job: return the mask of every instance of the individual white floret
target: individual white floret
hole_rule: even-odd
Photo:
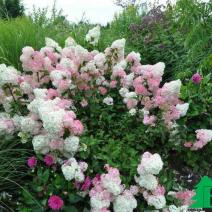
[[[107,105],[113,105],[113,98],[111,97],[107,97],[103,99],[103,103]]]
[[[132,116],[134,116],[136,113],[137,112],[135,108],[133,108],[129,110],[129,114]]]

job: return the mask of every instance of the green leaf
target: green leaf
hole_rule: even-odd
[[[76,194],[69,194],[69,197],[70,203],[76,203],[82,200],[82,197]]]

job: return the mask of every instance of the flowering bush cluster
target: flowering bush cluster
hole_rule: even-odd
[[[124,51],[125,47],[125,39],[116,40],[103,53],[96,50],[89,51],[76,43],[70,36],[65,42],[64,48],[50,38],[46,38],[46,46],[39,51],[29,47],[24,47],[20,58],[23,69],[22,73],[12,67],[8,67],[4,64],[0,65],[0,102],[4,110],[0,115],[0,135],[18,135],[23,143],[31,141],[35,152],[38,156],[44,155],[43,161],[53,172],[61,169],[65,180],[74,182],[77,189],[86,197],[89,192],[91,212],[108,212],[112,207],[115,212],[129,212],[134,210],[138,204],[135,196],[142,194],[148,205],[158,209],[162,209],[172,212],[178,206],[168,206],[165,195],[165,187],[159,184],[159,178],[156,177],[163,168],[163,163],[160,155],[147,152],[143,154],[137,169],[138,175],[134,177],[136,185],[127,186],[121,183],[120,170],[105,164],[106,174],[92,173],[97,175],[92,179],[85,173],[89,166],[78,153],[84,148],[79,138],[86,129],[86,124],[77,119],[79,112],[89,107],[90,99],[95,98],[97,102],[103,104],[109,108],[116,104],[120,104],[119,99],[126,105],[129,115],[141,118],[144,125],[155,128],[162,123],[170,132],[177,126],[176,121],[185,116],[189,108],[189,103],[185,103],[180,99],[181,81],[179,80],[163,83],[162,78],[166,64],[160,62],[154,65],[142,65],[139,53],[132,52],[125,57]],[[186,142],[184,145],[194,150],[200,149],[212,140],[212,130],[200,129],[197,132],[197,142]],[[95,27],[86,34],[86,40],[95,47],[100,36],[100,27]],[[61,209],[65,203],[59,196],[53,195],[48,200],[48,206],[54,210]],[[36,169],[38,159],[33,155],[28,161],[28,166],[32,169]],[[198,84],[202,80],[196,74],[193,78],[194,83]],[[175,198],[182,199],[182,195],[176,193]],[[183,205],[189,205],[190,201],[184,201]]]

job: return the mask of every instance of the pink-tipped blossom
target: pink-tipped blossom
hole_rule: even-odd
[[[180,191],[175,194],[175,198],[179,199],[180,200],[181,200],[183,205],[191,205],[193,201],[192,202],[192,198],[195,194],[195,192],[188,190],[184,191]]]

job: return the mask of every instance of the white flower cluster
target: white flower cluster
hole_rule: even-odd
[[[63,51],[62,50],[62,49],[57,42],[56,43],[53,39],[46,37],[45,39],[46,47],[50,47],[54,49],[59,52]]]
[[[112,63],[114,64],[112,65],[115,65],[120,62],[124,60],[124,52],[126,40],[124,38],[122,39],[117,40],[112,43],[111,47],[106,48],[104,52],[105,52],[105,54],[106,58],[110,58]]]
[[[90,205],[92,209],[91,208],[91,212],[97,212],[101,211],[102,208],[108,208],[110,205],[110,200],[102,197],[102,195],[97,196],[97,195],[95,196],[90,198]]]
[[[107,210],[110,206],[110,203],[113,203],[113,206],[114,212],[133,212],[133,211],[137,206],[137,202],[134,196],[138,193],[138,187],[136,186],[132,186],[131,185],[130,190],[125,189],[125,186],[121,184],[121,180],[119,170],[116,168],[110,167],[109,165],[105,165],[105,167],[108,172],[109,173],[103,174],[99,177],[95,177],[93,180],[93,185],[94,187],[90,190],[89,194],[90,198],[91,210],[92,212],[103,211],[109,211]]]
[[[126,94],[130,92],[129,91],[127,88],[122,88],[119,90],[119,94],[123,97],[126,97]]]
[[[135,108],[133,108],[129,110],[129,114],[132,116],[136,115],[136,111],[137,112]]]
[[[152,70],[153,77],[158,78],[163,76],[165,67],[165,63],[161,62],[159,62],[154,65],[153,66],[153,72]]]
[[[164,84],[163,89],[164,93],[163,94],[171,97],[174,96],[179,96],[182,83],[181,84],[181,80],[174,80],[176,81],[172,81]]]
[[[162,77],[164,73],[165,65],[163,62],[159,62],[155,64],[151,66],[151,67],[150,69],[149,65],[142,65],[142,68],[141,73],[144,73],[148,71],[151,71],[151,75],[152,74],[154,78],[160,78]]]
[[[140,175],[147,174],[157,175],[161,171],[163,167],[163,163],[159,154],[155,153],[156,154],[152,154],[148,152],[145,152],[142,157],[141,160],[141,162],[138,168],[138,172]]]
[[[113,105],[113,98],[108,96],[109,97],[105,97],[103,100],[103,103],[107,105]]]
[[[1,87],[7,84],[17,85],[18,84],[19,76],[20,73],[14,68],[12,67],[8,67],[4,64],[0,64],[0,87]]]
[[[152,191],[157,188],[158,184],[157,178],[154,175],[150,174],[145,174],[143,175],[144,174],[140,175],[141,176],[135,178],[136,181],[139,185],[140,186],[148,190]]]
[[[141,59],[140,54],[141,53],[137,53],[133,51],[127,55],[126,60],[128,62],[132,62],[139,63]]]
[[[197,135],[197,139],[201,140],[206,143],[212,141],[212,130],[206,129],[200,129],[195,131]]]
[[[25,94],[29,94],[33,92],[33,88],[32,87],[28,82],[25,81],[20,83],[20,87],[21,91]]]
[[[87,170],[87,165],[85,162],[82,167],[80,164],[80,163],[77,162],[75,158],[70,158],[66,163],[65,161],[65,165],[64,163],[61,168],[62,168],[62,171],[64,176],[67,181],[69,181],[73,179],[74,179],[79,182],[83,182],[85,177],[83,173],[84,172]]]
[[[182,117],[186,115],[189,108],[189,103],[186,103],[182,104],[178,104],[176,105],[176,109],[180,112],[180,116]]]
[[[146,152],[142,155],[141,162],[137,169],[139,176],[140,177],[135,177],[135,181],[139,184],[139,186],[146,189],[146,191],[144,191],[143,195],[146,200],[148,204],[148,205],[153,206],[157,209],[161,209],[165,207],[166,203],[166,200],[164,194],[159,190],[161,190],[157,179],[155,175],[159,174],[163,167],[163,163],[159,154],[152,154],[148,152]]]
[[[49,144],[50,138],[49,139],[48,135],[36,135],[38,136],[34,136],[32,141],[33,147],[35,152],[43,154],[47,154],[50,150]]]
[[[65,115],[65,111],[62,109],[60,109],[56,111],[52,111],[45,113],[47,114],[42,114],[41,119],[42,120],[44,129],[50,134],[53,135],[60,135],[63,131],[64,126],[63,125],[63,119]],[[39,107],[39,112],[42,111],[44,112],[47,108],[44,108],[43,110],[42,106],[40,109]]]
[[[149,195],[147,199],[147,201],[148,205],[153,206],[157,209],[161,209],[165,207],[166,203],[166,200],[164,195]]]
[[[27,133],[34,135],[38,134],[40,131],[40,129],[42,125],[39,121],[35,120],[30,117],[20,117],[20,121],[21,131]]]
[[[88,31],[88,32],[86,36],[86,41],[93,45],[93,46],[97,45],[101,34],[100,31],[100,26],[97,26],[95,27]]]
[[[126,40],[123,38],[118,40],[117,40],[112,43],[111,48],[117,51],[118,60],[116,61],[122,61],[124,58],[124,52]]]
[[[68,37],[65,41],[65,47],[76,46],[76,42],[75,41],[72,37]]]
[[[6,113],[0,113],[0,135],[11,134],[13,134],[15,130],[14,122],[13,122],[11,118],[10,120],[10,116]]]
[[[137,202],[135,198],[132,194],[132,193],[127,190],[125,190],[122,194],[115,198],[114,203],[113,201],[113,206],[114,212],[133,212],[133,211],[137,206]]]
[[[98,53],[98,54],[94,56],[94,61],[97,67],[100,68],[104,68],[106,61],[106,59],[105,54],[101,53]]]
[[[79,138],[76,136],[70,136],[66,138],[64,142],[64,155],[69,158],[69,157],[74,156],[77,151],[79,147]]]
[[[80,120],[75,120],[76,116],[73,111],[67,111],[65,107],[70,107],[70,101],[63,100],[58,97],[52,100],[47,98],[47,89],[34,89],[35,98],[28,106],[29,111],[38,119],[31,119],[30,117],[26,117],[22,118],[21,123],[21,131],[35,135],[32,142],[35,151],[39,153],[45,154],[51,151],[58,150],[64,156],[68,158],[73,157],[77,151],[79,147],[79,138],[73,135],[80,134],[83,129]],[[70,130],[70,135],[63,140],[62,136],[65,128]],[[40,135],[36,135],[40,133]]]

